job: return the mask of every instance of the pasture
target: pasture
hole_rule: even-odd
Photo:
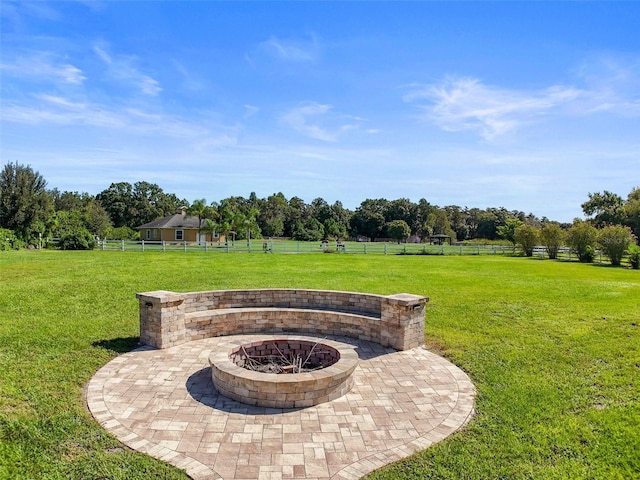
[[[63,252],[59,251],[0,252],[0,478],[68,479],[105,478],[114,479],[187,478],[183,473],[154,459],[126,449],[95,422],[84,404],[83,389],[92,375],[111,358],[136,347],[139,332],[137,292],[160,289],[178,291],[265,287],[333,289],[388,294],[406,292],[429,296],[425,334],[427,347],[453,361],[470,375],[477,388],[476,416],[463,431],[412,457],[371,474],[370,479],[481,478],[570,478],[623,479],[640,477],[640,272],[623,268],[497,255],[477,256],[437,256],[285,254],[271,255],[252,253],[213,255],[202,252],[120,251]]]

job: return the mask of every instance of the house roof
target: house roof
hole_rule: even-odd
[[[148,223],[138,226],[137,229],[157,228],[160,229],[198,229],[198,217],[183,215],[179,213],[160,218]]]

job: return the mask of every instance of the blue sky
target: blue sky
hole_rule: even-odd
[[[591,192],[609,190],[624,197],[640,183],[640,2],[348,2],[78,1],[60,2],[3,0],[0,4],[1,38],[0,65],[0,163],[19,162],[37,169],[53,188],[97,194],[114,182],[149,181],[182,198],[217,200],[233,195],[265,197],[278,192],[310,202],[317,197],[355,209],[365,198],[424,198],[436,206],[503,207],[566,222],[583,215],[580,206]]]

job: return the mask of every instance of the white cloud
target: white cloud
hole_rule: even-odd
[[[190,91],[196,92],[200,91],[205,90],[207,81],[205,81],[196,74],[195,74],[184,66],[184,64],[172,58],[171,63],[182,79],[182,86],[186,89]]]
[[[311,138],[328,142],[335,142],[343,134],[348,131],[358,129],[358,124],[350,123],[341,123],[347,118],[343,115],[338,115],[332,114],[332,106],[313,102],[292,109],[282,116],[282,121],[287,125],[303,135]],[[322,121],[325,125],[329,123],[329,126],[319,125]]]
[[[478,79],[468,78],[449,78],[437,85],[414,86],[413,91],[403,97],[406,102],[417,102],[426,113],[427,118],[444,130],[453,131],[472,130],[489,140],[506,133],[534,120],[538,116],[546,114],[581,96],[585,93],[572,87],[555,86],[536,92],[519,91],[484,85]]]
[[[56,21],[60,20],[61,16],[50,4],[41,1],[31,2],[27,1],[3,0],[0,10],[0,17],[9,19],[15,25],[20,25],[22,22],[30,17],[51,21]]]
[[[115,80],[132,85],[141,91],[144,95],[154,96],[158,95],[162,90],[159,82],[151,77],[140,72],[134,64],[138,61],[135,57],[123,55],[111,55],[104,44],[96,44],[93,48],[94,53],[106,64],[109,75]]]
[[[29,77],[40,81],[48,79],[58,83],[77,85],[81,84],[87,79],[81,69],[67,62],[62,61],[56,54],[49,52],[27,52],[11,61],[0,63],[0,69],[7,74],[17,77]]]
[[[578,78],[585,83],[586,88],[591,93],[579,107],[589,112],[611,112],[619,115],[632,116],[640,115],[640,57],[605,54],[600,54],[585,59],[577,70]]]
[[[473,131],[490,140],[552,115],[578,117],[606,112],[615,115],[636,117],[640,114],[640,58],[598,55],[584,61],[577,70],[574,85],[556,85],[536,90],[513,89],[485,84],[478,79],[467,77],[448,77],[436,84],[416,84],[409,87],[410,92],[403,97],[405,101],[417,105],[424,113],[424,117],[445,131]]]
[[[260,111],[259,107],[248,104],[244,105],[245,112],[243,116],[244,119],[250,118],[254,116]]]
[[[161,112],[148,112],[135,108],[122,108],[94,103],[76,101],[59,96],[46,94],[39,94],[34,96],[38,103],[31,104],[12,102],[5,102],[2,114],[3,122],[31,125],[58,125],[79,127],[84,126],[114,129],[122,131],[127,134],[147,136],[165,136],[175,138],[193,139],[202,142],[209,142],[210,145],[222,143],[218,140],[209,141],[210,137],[216,139],[221,136],[230,136],[229,131],[234,131],[234,127],[216,126],[212,129],[201,126],[211,123],[194,119],[186,121],[178,117]],[[233,140],[225,139],[227,143]]]
[[[315,61],[320,51],[320,46],[315,36],[311,36],[309,40],[297,40],[283,39],[273,36],[267,40],[262,42],[258,45],[259,50],[282,61],[293,62],[308,62]]]

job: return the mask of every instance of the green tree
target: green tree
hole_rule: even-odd
[[[87,230],[92,234],[104,238],[112,226],[110,217],[108,213],[98,202],[91,200],[82,210],[84,224]]]
[[[205,218],[201,226],[201,230],[205,232],[206,234],[210,234],[213,240],[215,234],[220,232],[221,225],[216,221],[211,218]]]
[[[109,214],[114,227],[125,227],[134,228],[140,224],[134,226],[133,199],[133,188],[131,184],[126,182],[121,182],[117,183],[112,183],[108,188],[97,195],[96,199],[100,204]]]
[[[75,210],[73,209],[81,210],[93,201],[96,199],[91,195],[85,192],[80,193],[76,191],[72,192],[68,191],[60,192],[56,187],[48,192],[52,198],[55,211],[63,210],[68,211]]]
[[[328,218],[323,222],[325,229],[325,235],[332,236],[337,240],[345,239],[348,237],[348,233],[351,217],[353,213],[349,210],[344,208],[340,201],[337,201],[330,206],[330,218]]]
[[[577,255],[580,261],[586,263],[593,261],[595,253],[595,247],[598,235],[598,231],[590,223],[580,220],[576,220],[572,226],[567,232],[567,244]]]
[[[556,223],[547,223],[542,228],[540,234],[541,241],[545,248],[550,259],[557,259],[559,249],[564,243],[566,236],[565,231]]]
[[[325,234],[323,225],[318,220],[313,217],[309,217],[305,222],[299,221],[295,227],[293,234],[293,238],[296,240],[307,241],[319,241],[325,238]]]
[[[393,220],[387,224],[387,231],[390,237],[394,239],[399,243],[406,240],[411,234],[411,230],[409,226],[406,221],[402,220]]]
[[[507,218],[504,225],[497,227],[497,235],[502,238],[510,242],[515,246],[516,245],[515,232],[520,226],[525,225],[523,221],[517,218]]]
[[[328,239],[330,237],[338,241],[347,238],[347,230],[345,226],[339,223],[333,218],[329,218],[323,223],[325,235]]]
[[[197,242],[200,243],[200,237],[203,224],[203,219],[207,216],[208,208],[205,198],[195,200],[187,209],[187,214],[198,218],[198,223]]]
[[[177,212],[179,208],[188,204],[186,200],[180,199],[173,194],[167,194],[157,185],[142,181],[132,185],[126,182],[112,183],[109,188],[99,193],[95,198],[109,214],[115,227],[126,226],[133,229],[140,225]]]
[[[482,238],[490,240],[495,240],[499,238],[498,228],[507,224],[507,219],[509,219],[511,214],[504,208],[488,208],[479,214],[478,223],[478,228],[473,238]]]
[[[470,238],[469,227],[466,221],[466,214],[459,206],[453,205],[451,206],[447,206],[443,208],[446,213],[451,228],[455,233],[454,239],[455,238],[462,240]]]
[[[249,243],[251,238],[257,239],[262,237],[257,221],[257,218],[260,212],[255,208],[251,207],[249,210],[240,220],[239,225],[241,225],[241,231],[247,235],[245,237]]]
[[[15,236],[15,234],[12,230],[0,228],[0,251],[14,250],[18,250],[25,246],[23,242]]]
[[[640,269],[640,246],[636,244],[631,244],[628,249],[629,257],[629,263],[633,269]]]
[[[457,240],[456,234],[451,227],[450,221],[448,216],[445,210],[441,209],[437,209],[433,214],[432,220],[431,218],[429,222],[433,227],[431,232],[435,235],[446,235],[450,236],[453,240]]]
[[[0,173],[0,228],[12,229],[17,237],[25,242],[32,243],[37,240],[37,233],[42,233],[42,226],[53,210],[53,202],[46,189],[46,181],[39,172],[35,171],[29,166],[16,163],[7,163]]]
[[[640,240],[640,187],[636,187],[629,193],[624,206],[624,211],[626,219],[624,223],[631,228],[636,237],[636,241]]]
[[[431,205],[425,198],[421,198],[418,203],[416,209],[416,220],[414,225],[411,225],[412,231],[420,237],[423,242],[433,233],[433,226],[430,222],[430,220],[435,218],[434,214],[438,207]]]
[[[629,246],[634,243],[634,239],[630,229],[628,227],[620,225],[611,225],[601,229],[598,234],[597,240],[603,251],[609,258],[612,265],[619,266],[624,255]]]
[[[418,206],[406,198],[400,198],[389,202],[386,207],[384,214],[386,222],[389,223],[395,220],[403,220],[408,226],[415,225],[418,217]]]
[[[625,219],[624,204],[623,199],[618,195],[605,190],[603,193],[588,193],[589,200],[581,205],[583,211],[586,217],[594,217],[590,219],[593,227],[600,228],[606,225],[619,224],[623,224]]]
[[[533,257],[534,247],[539,243],[539,230],[533,226],[525,224],[518,227],[515,231],[514,235],[514,239],[517,244],[521,246],[527,257]]]
[[[261,203],[260,214],[257,219],[258,224],[262,233],[266,237],[278,237],[283,235],[285,230],[285,222],[288,206],[287,198],[280,192],[269,197]]]
[[[132,215],[130,227],[135,229],[139,225],[150,222],[158,218],[176,213],[180,207],[188,205],[187,201],[183,199],[179,199],[173,194],[167,194],[157,185],[142,181],[134,184],[132,196]]]
[[[368,209],[359,207],[356,210],[351,220],[351,228],[355,235],[353,236],[361,235],[370,238],[372,241],[379,237],[385,224],[385,219],[382,214]]]
[[[289,200],[286,217],[284,223],[284,236],[294,237],[294,232],[300,222],[304,223],[310,216],[310,208],[300,197],[293,197]]]
[[[86,250],[93,249],[96,244],[93,234],[86,228],[82,212],[78,209],[70,211],[61,210],[55,213],[55,218],[53,230],[54,235],[59,238],[58,248],[65,250]]]

